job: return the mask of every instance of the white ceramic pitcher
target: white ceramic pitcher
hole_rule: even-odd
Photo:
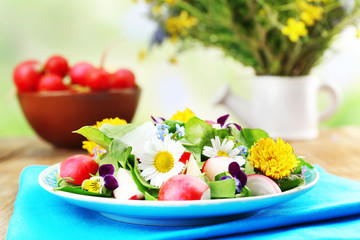
[[[324,120],[333,115],[340,105],[341,93],[340,89],[332,84],[326,83],[320,83],[317,78],[310,76],[289,77],[273,76],[256,76],[253,80],[253,90],[252,99],[246,100],[238,97],[231,92],[229,86],[225,86],[220,92],[215,102],[218,104],[225,104],[248,128],[261,128],[268,132],[270,136],[274,138],[281,137],[287,140],[292,140],[313,139],[317,137],[319,132],[319,122]],[[330,97],[329,105],[323,112],[319,112],[318,107],[318,95],[320,91],[324,91],[328,93]]]

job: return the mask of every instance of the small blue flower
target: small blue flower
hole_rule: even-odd
[[[176,124],[176,133],[178,137],[183,137],[185,134],[185,130],[184,126],[180,126],[179,124]]]
[[[236,148],[240,150],[239,154],[238,155],[242,156],[243,155],[247,156],[248,150],[248,148],[243,145],[237,147]]]
[[[150,42],[150,46],[157,45],[161,45],[164,40],[166,36],[166,34],[162,28],[160,27],[158,27],[156,31],[154,33],[152,37]]]
[[[172,136],[173,134],[168,132],[170,127],[169,126],[165,124],[158,123],[156,124],[157,130],[157,137],[163,141],[166,136]]]

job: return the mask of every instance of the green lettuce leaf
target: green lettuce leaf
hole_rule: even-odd
[[[112,140],[112,139],[108,137],[103,133],[99,130],[93,127],[89,126],[85,126],[76,131],[73,132],[76,133],[77,133],[82,135],[89,140],[92,141],[101,146],[107,150],[109,149],[109,146]]]

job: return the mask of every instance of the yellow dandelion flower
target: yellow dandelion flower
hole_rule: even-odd
[[[90,155],[94,155],[94,149],[98,147],[98,152],[100,155],[103,153],[99,153],[99,149],[100,151],[101,152],[102,150],[106,150],[102,147],[97,145],[95,142],[91,141],[83,141],[82,144],[83,144],[82,147],[83,149],[87,150]]]
[[[178,112],[175,114],[169,119],[174,120],[180,121],[185,123],[190,119],[193,117],[195,117],[195,114],[188,108],[186,108],[183,112],[177,111]]]
[[[274,179],[280,179],[286,176],[288,176],[299,163],[299,162],[290,144],[286,143],[279,137],[276,142],[270,138],[262,138],[253,145],[250,150],[250,155],[248,159],[251,165],[255,168],[259,170],[266,175]]]
[[[107,123],[113,125],[123,125],[127,124],[126,120],[115,117],[117,118],[106,118],[101,121],[97,121],[95,125],[93,125],[93,127],[98,129],[99,128],[104,124]],[[95,142],[91,141],[83,141],[82,144],[83,144],[82,148],[88,151],[89,154],[92,155],[94,154],[94,150],[97,146],[98,148],[98,152],[101,156],[101,150],[106,150],[100,146],[98,146]]]
[[[360,38],[360,29],[357,29],[356,38]]]
[[[287,26],[285,26],[282,30],[282,34],[288,36],[290,40],[290,41],[294,42],[298,41],[299,37],[304,36],[305,36],[309,33],[308,32],[305,26],[305,23],[301,21],[297,21],[293,18],[289,18],[287,21]]]
[[[118,118],[118,117],[114,118],[106,118],[101,121],[97,121],[96,123],[97,124],[92,127],[99,128],[104,124],[107,123],[113,125],[123,125],[127,124],[126,120]]]

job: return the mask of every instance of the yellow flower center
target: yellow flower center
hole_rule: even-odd
[[[154,164],[155,168],[161,173],[165,173],[169,171],[173,168],[174,164],[174,159],[171,153],[170,153],[166,151],[160,151],[162,152],[158,152],[156,156],[155,155]]]
[[[229,157],[227,153],[223,151],[219,151],[217,155],[218,156],[222,156]]]

